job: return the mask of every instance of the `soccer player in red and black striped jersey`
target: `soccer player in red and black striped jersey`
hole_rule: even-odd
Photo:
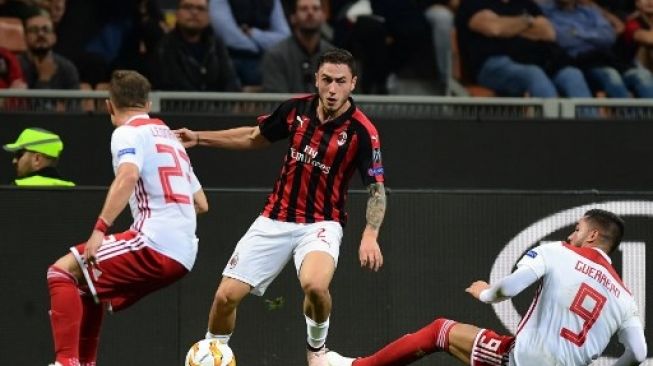
[[[207,336],[227,342],[235,327],[236,309],[241,300],[250,292],[260,296],[292,257],[305,295],[304,312],[307,325],[308,365],[327,365],[324,346],[327,335],[332,304],[329,288],[337,263],[343,227],[347,218],[345,206],[350,178],[357,169],[369,191],[366,215],[367,223],[362,235],[359,252],[361,266],[376,271],[383,265],[383,258],[376,238],[385,213],[386,203],[380,137],[374,125],[356,106],[350,96],[356,85],[356,76],[353,58],[348,51],[337,49],[325,52],[320,58],[315,76],[318,94],[292,99],[283,103],[270,115],[260,117],[257,126],[217,131],[194,132],[184,128],[175,132],[187,148],[198,145],[230,149],[253,149],[267,146],[273,142],[285,139],[289,144],[280,174],[261,214],[239,242],[225,269],[210,312]]]

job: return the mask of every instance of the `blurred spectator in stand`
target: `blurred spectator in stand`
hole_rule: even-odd
[[[651,71],[653,71],[653,0],[636,0],[637,13],[632,18],[628,20],[625,26],[625,30],[618,44],[618,52],[627,60],[632,60]]]
[[[360,73],[358,86],[362,93],[371,94],[424,94],[443,94],[446,80],[438,81],[433,48],[432,30],[423,10],[415,1],[373,0],[359,0],[346,3],[332,3],[332,8],[336,15],[332,22],[334,29],[334,44],[350,50],[360,64]]]
[[[392,41],[383,18],[374,14],[370,0],[336,0],[331,3],[334,16],[331,21],[334,32],[333,42],[336,46],[350,50],[359,65],[359,73],[357,85],[357,90],[365,94],[388,94],[387,83],[391,71],[389,47]]]
[[[592,97],[591,92],[580,70],[572,66],[563,51],[555,43],[556,34],[552,25],[543,15],[537,4],[531,0],[462,0],[456,18],[456,26],[462,63],[471,77],[479,84],[495,91],[498,95],[509,96],[556,97],[560,94],[569,97]]]
[[[28,128],[23,130],[15,142],[3,145],[3,149],[14,154],[12,161],[15,167],[17,177],[11,184],[21,187],[50,186],[71,187],[75,185],[73,182],[63,179],[57,170],[56,167],[63,149],[63,143],[60,137],[56,134],[46,130],[38,128]]]
[[[49,14],[55,28],[56,29],[64,14],[66,9],[66,0],[41,0],[38,2],[38,6]]]
[[[258,86],[262,85],[261,62],[264,53],[273,46],[291,34],[280,0],[210,0],[209,8],[212,25],[217,34],[224,40],[241,83],[246,91],[255,89],[250,86]]]
[[[34,16],[41,14],[41,11],[38,6],[35,5],[34,1],[26,0],[0,0],[0,17],[13,17],[21,19],[23,22],[27,19]]]
[[[445,95],[450,94],[451,86],[453,82],[452,47],[452,32],[454,28],[454,16],[461,0],[418,0],[425,9],[425,15],[432,29],[432,38],[434,43],[435,59],[437,64],[438,78],[443,84]]]
[[[553,0],[542,6],[544,13],[552,23],[557,33],[557,42],[567,53],[584,73],[587,80],[594,89],[604,91],[608,97],[617,98],[630,98],[630,90],[638,97],[648,98],[653,96],[653,74],[649,71],[636,65],[633,58],[626,60],[617,56],[613,50],[617,35],[615,30],[596,5],[592,4],[579,4],[578,0]]]
[[[137,1],[129,0],[121,0],[125,9],[130,9],[130,13],[124,13],[124,16],[131,18],[131,25],[124,30],[120,49],[117,57],[111,65],[111,70],[122,69],[126,69],[135,70],[147,77],[151,76],[150,75],[149,65],[157,59],[157,54],[156,50],[161,39],[169,30],[164,20],[162,12],[158,4],[157,0],[141,0]],[[109,7],[115,7],[115,0],[110,2]]]
[[[0,47],[0,89],[5,89],[9,88],[18,89],[26,89],[27,85],[23,78],[23,75],[20,63],[14,54],[10,51],[4,48]]]
[[[240,86],[226,48],[222,40],[214,35],[213,31],[209,24],[208,5],[208,0],[179,0],[176,12],[176,26],[172,31],[164,36],[159,45],[156,69],[158,74],[154,81],[156,88],[167,90],[190,91],[240,91]]]
[[[167,30],[162,13],[156,0],[97,0],[99,6],[101,25],[99,30],[86,46],[86,50],[90,52],[100,54],[109,66],[109,70],[122,69],[135,70],[147,77],[151,77],[150,66],[156,60],[157,54],[156,50],[161,39]]]
[[[76,0],[50,0],[48,4],[46,0],[46,5],[55,15],[53,21],[58,41],[54,47],[54,51],[71,60],[79,71],[80,88],[84,90],[92,90],[96,89],[103,90],[107,89],[109,77],[109,64],[99,52],[88,51],[87,47],[90,41],[99,34],[102,24],[101,10],[98,1]],[[59,21],[55,20],[60,17]]]
[[[322,39],[321,32],[325,19],[320,0],[296,0],[294,8],[290,17],[290,22],[293,28],[293,35],[280,42],[265,53],[262,64],[263,91],[267,92],[290,93],[316,93],[314,74],[317,69],[318,58],[322,52],[335,48],[330,43]]]
[[[79,89],[79,77],[76,69],[72,62],[60,55],[52,51],[57,39],[51,19],[46,15],[39,15],[28,18],[25,22],[24,26],[25,30],[25,39],[28,51],[18,56],[25,79],[30,89]]]

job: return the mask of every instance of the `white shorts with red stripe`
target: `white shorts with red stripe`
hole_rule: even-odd
[[[126,231],[126,232],[105,236],[102,244],[97,253],[97,266],[90,267],[86,264],[83,258],[86,243],[80,244],[70,248],[82,270],[86,279],[86,284],[80,285],[80,289],[85,293],[94,297],[97,301],[108,304],[113,311],[119,311],[133,304],[146,295],[154,291],[167,286],[184,276],[188,271],[182,264],[152,249],[147,243],[147,238],[135,231]]]
[[[491,330],[483,329],[478,332],[478,333],[474,342],[470,358],[470,366],[505,366],[509,365],[509,360],[510,354],[514,346],[514,342],[515,338],[512,336],[503,336],[498,334]]]

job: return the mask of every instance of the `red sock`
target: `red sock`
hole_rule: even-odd
[[[353,362],[352,366],[394,366],[407,365],[429,354],[440,351],[448,351],[448,337],[451,329],[457,322],[442,318],[438,318],[430,324],[415,332],[404,336],[392,342],[370,356],[358,359]]]
[[[50,295],[51,304],[50,317],[54,341],[54,345],[56,360],[64,366],[79,366],[79,356],[78,352],[79,336],[82,313],[82,307],[76,279],[68,272],[50,265],[47,275],[47,279]]]
[[[81,324],[79,344],[79,359],[82,366],[95,366],[99,341],[99,337],[101,326],[104,316],[104,309],[102,305],[96,304],[92,298],[88,296],[82,297],[83,313]]]

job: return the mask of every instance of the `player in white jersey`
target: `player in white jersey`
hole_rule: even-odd
[[[621,218],[608,211],[594,209],[586,212],[566,242],[542,245],[529,250],[519,262],[515,271],[492,286],[483,281],[475,281],[466,291],[482,302],[493,303],[511,298],[536,282],[541,281],[531,306],[520,323],[515,336],[502,336],[490,330],[441,318],[417,331],[397,339],[370,356],[355,359],[344,357],[333,351],[326,353],[330,366],[391,366],[407,365],[431,353],[443,351],[472,366],[503,366],[507,365],[530,366],[573,366],[588,365],[601,355],[613,334],[618,334],[625,350],[614,366],[637,365],[646,359],[647,347],[642,325],[633,296],[624,285],[612,266],[608,254],[617,248],[623,235],[624,224]]]
[[[197,240],[195,236],[196,214],[209,210],[206,197],[192,169],[190,159],[176,137],[163,122],[148,116],[150,84],[143,76],[133,71],[118,70],[113,73],[110,85],[110,98],[106,103],[112,122],[116,127],[111,139],[111,149],[115,177],[109,189],[104,205],[90,236],[86,242],[70,248],[71,252],[57,260],[48,270],[47,278],[51,302],[50,316],[54,340],[56,366],[95,366],[99,335],[105,307],[114,312],[128,307],[149,293],[173,283],[191,270],[197,251]],[[108,228],[129,203],[134,221],[128,231],[107,236]]]

